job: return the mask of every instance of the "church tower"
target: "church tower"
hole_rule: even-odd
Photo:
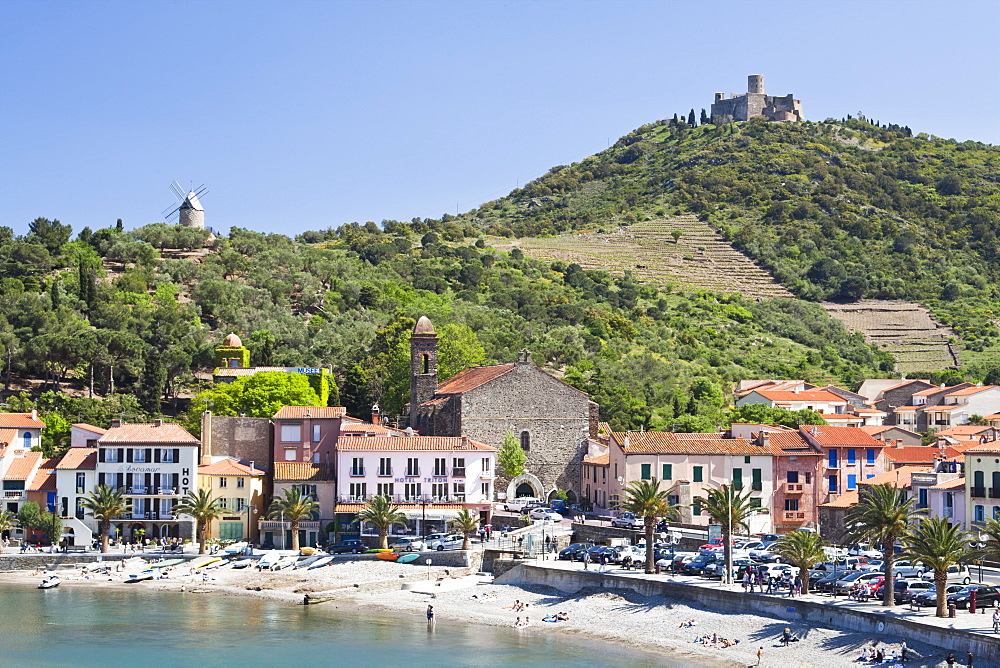
[[[409,426],[416,427],[419,408],[421,403],[428,401],[434,397],[438,386],[437,363],[437,350],[438,338],[431,322],[426,316],[421,316],[416,325],[410,339],[411,347],[410,403]]]

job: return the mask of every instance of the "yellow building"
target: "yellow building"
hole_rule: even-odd
[[[199,487],[210,491],[213,498],[220,499],[224,510],[218,519],[213,521],[208,529],[208,539],[214,539],[259,542],[258,520],[264,511],[264,491],[265,471],[246,465],[233,458],[225,457],[210,457],[214,462],[199,466]]]

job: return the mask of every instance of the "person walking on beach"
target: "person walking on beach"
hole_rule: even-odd
[[[434,614],[433,607],[432,605],[428,605],[426,613],[427,621],[429,622],[433,622],[434,620]]]
[[[756,655],[757,657],[757,661],[756,666],[760,666],[762,658],[763,649],[762,645],[758,650]]]

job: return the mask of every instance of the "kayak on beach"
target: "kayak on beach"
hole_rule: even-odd
[[[379,559],[389,561],[394,561],[398,560],[400,555],[395,553],[387,552],[380,552],[375,555]]]
[[[222,561],[222,557],[206,556],[194,560],[188,565],[193,569],[204,568],[212,564]]]
[[[309,570],[319,568],[327,565],[332,562],[334,558],[330,556],[320,558],[308,567]]]
[[[410,563],[415,561],[420,558],[420,554],[416,553],[409,553],[411,554],[401,555],[397,560],[398,563]]]
[[[372,548],[374,549],[369,549],[364,552],[367,554],[390,553],[391,553],[393,549]]]
[[[149,565],[149,569],[157,569],[182,564],[187,560],[183,559],[172,559],[153,563]]]

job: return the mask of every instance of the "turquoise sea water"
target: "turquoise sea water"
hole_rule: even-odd
[[[519,630],[472,625],[440,618],[431,629],[421,617],[406,615],[364,614],[348,607],[309,606],[221,596],[132,590],[104,590],[67,586],[44,592],[29,586],[2,585],[0,589],[0,662],[7,666],[172,666],[376,666],[545,666],[578,665],[675,666],[688,665],[658,654],[635,651],[569,634],[562,636],[537,629]]]

